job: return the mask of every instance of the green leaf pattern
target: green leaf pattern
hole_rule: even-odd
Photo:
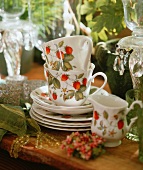
[[[84,92],[85,93],[86,91],[87,86],[86,88],[86,86],[82,84],[82,80],[86,77],[83,76],[83,74],[71,76],[69,73],[69,76],[67,72],[67,76],[69,78],[65,81],[61,81],[61,79],[62,73],[58,72],[58,75],[57,73],[56,77],[49,72],[48,74],[47,72],[48,78],[48,86],[49,84],[51,91],[52,89],[52,93],[56,93],[55,90],[60,89],[58,90],[63,89],[58,93],[59,97],[62,97],[64,101],[72,99],[74,96],[76,101],[82,100],[84,98],[85,98]],[[80,82],[80,84],[81,84],[79,89],[75,89],[73,85],[76,81]],[[68,87],[70,86],[70,91]],[[79,79],[76,78],[78,77]],[[63,88],[60,87],[65,87]]]
[[[68,53],[68,55],[65,49],[65,47],[68,45],[64,45],[64,41],[61,41],[57,44],[55,44],[56,48],[52,49],[51,48],[50,46],[50,48],[52,52],[54,54],[51,54],[51,51],[47,56],[47,60],[48,58],[48,56],[56,57],[56,59],[56,61],[50,61],[50,65],[53,70],[55,70],[59,71],[60,68],[64,71],[74,70],[72,69],[77,67],[73,65],[70,63],[75,57],[74,56],[74,55]],[[57,57],[56,56],[56,52],[59,51],[59,50],[63,52],[64,53],[64,57],[61,61],[61,59]]]
[[[109,116],[108,112],[104,111],[103,114],[104,115],[100,115],[99,113],[99,118],[97,121],[95,118],[93,123],[95,127],[96,126],[98,130],[102,131],[102,135],[104,136],[108,134],[110,136],[114,137],[117,133],[117,131],[119,131],[117,123],[118,123],[119,119],[116,119],[116,117],[118,114],[121,115],[122,118],[124,116],[124,112],[120,112],[113,115],[113,120],[111,120],[113,121],[109,120]],[[122,129],[121,130],[122,135],[124,135],[125,131],[124,128]],[[110,128],[111,129],[110,131],[106,129]]]

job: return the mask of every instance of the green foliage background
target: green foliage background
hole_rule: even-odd
[[[115,36],[119,34],[126,26],[124,21],[124,17],[122,1],[120,0],[83,0],[83,3],[81,7],[81,12],[82,18],[85,18],[85,21],[88,27],[92,29],[91,35],[93,39],[93,42],[96,43],[100,41],[106,41],[113,38]]]

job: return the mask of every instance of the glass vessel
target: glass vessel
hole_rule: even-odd
[[[2,21],[0,23],[0,50],[1,54],[3,52],[6,63],[8,74],[10,76],[19,75],[20,73],[21,63],[21,59],[23,48],[24,47],[27,51],[32,49],[34,46],[34,44],[36,36],[36,32],[33,24],[29,21],[24,20],[26,21],[20,19],[20,16],[24,13],[25,9],[25,5],[26,5],[23,0],[1,0],[0,5],[0,16],[2,17]]]
[[[120,75],[124,74],[125,67],[127,64],[127,62],[129,62],[129,66],[130,74],[132,79],[133,89],[139,89],[140,93],[142,93],[143,91],[143,0],[122,0],[124,10],[124,14],[125,22],[128,28],[132,31],[132,35],[123,38],[118,42],[116,51],[118,55],[115,60],[114,65],[114,70],[119,71]],[[134,129],[130,129],[132,130],[128,133],[127,138],[137,141],[138,137],[137,133],[134,133]],[[134,128],[137,128],[135,124]],[[131,118],[130,116],[129,119]]]
[[[127,63],[128,58],[129,60],[129,68],[132,79],[133,84],[133,88],[139,89],[141,88],[143,84],[142,80],[143,70],[143,25],[143,1],[141,0],[122,0],[124,9],[124,16],[127,27],[131,30],[132,30],[132,35],[121,39],[118,43],[117,52],[120,55],[115,59],[114,68],[115,70],[119,71],[121,75],[124,73],[124,67]]]

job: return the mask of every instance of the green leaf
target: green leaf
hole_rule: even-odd
[[[60,82],[57,78],[56,78],[54,78],[52,82],[55,88],[60,89],[60,85],[61,87]]]
[[[103,117],[106,119],[108,119],[108,114],[105,110],[103,113]]]
[[[65,100],[73,98],[75,91],[74,90],[70,90],[62,97],[64,97],[64,101]]]
[[[0,141],[1,141],[3,137],[7,132],[8,131],[4,129],[0,129]]]
[[[55,70],[59,70],[60,68],[60,61],[55,61],[52,66],[52,69]]]
[[[103,136],[106,135],[107,131],[106,133],[106,129],[102,132]]]
[[[63,62],[63,70],[65,71],[72,70],[72,65],[68,62]]]
[[[85,0],[83,5],[81,5],[81,13],[80,11],[81,15],[83,15],[88,14],[92,12],[94,12],[94,10],[92,10],[97,8],[94,8],[96,4],[95,2],[89,2]]]
[[[86,90],[86,86],[82,85],[81,85],[79,90],[77,91],[82,92],[84,92]]]
[[[100,121],[100,124],[102,128],[103,126],[103,121]]]
[[[84,75],[84,73],[83,73],[79,75],[78,74],[77,79],[78,79],[82,78]]]
[[[75,99],[78,101],[84,98],[83,93],[78,91],[75,93]]]
[[[53,84],[53,76],[50,74],[49,73],[48,80],[48,84],[51,85]]]
[[[64,42],[65,41],[62,41],[58,43],[58,46],[61,47],[63,46]]]
[[[37,122],[33,119],[32,118],[28,118],[26,119],[27,123],[27,134],[33,135],[33,136],[37,134],[37,132],[40,132],[41,131],[40,127]]]
[[[26,134],[27,129],[26,118],[24,112],[20,106],[14,106],[6,104],[0,104],[0,129],[3,129],[11,132],[18,135],[18,136],[22,136],[22,135]]]
[[[107,35],[104,28],[98,33],[99,38],[104,41],[107,41],[108,39]]]
[[[75,58],[74,57],[72,54],[68,55],[70,54],[65,54],[64,57],[63,62],[66,62],[71,61]]]

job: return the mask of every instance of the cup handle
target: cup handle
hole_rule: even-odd
[[[93,95],[97,93],[97,92],[104,88],[107,82],[107,77],[105,73],[101,72],[98,72],[94,74],[90,80],[90,84],[92,81],[93,79],[94,81],[94,78],[98,76],[102,76],[104,78],[104,82],[101,87],[98,88],[95,92],[90,95]]]

